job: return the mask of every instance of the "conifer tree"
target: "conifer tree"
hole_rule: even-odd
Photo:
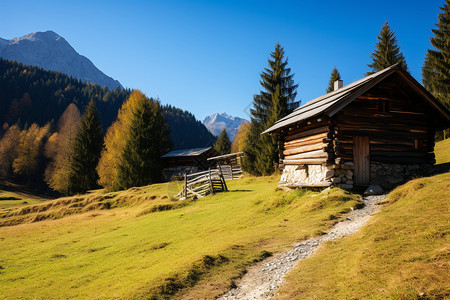
[[[340,80],[341,80],[341,76],[335,65],[332,71],[328,87],[326,90],[326,93],[330,93],[330,92],[334,91],[334,85],[335,81]]]
[[[159,102],[149,99],[143,94],[139,92],[136,96],[136,102],[131,111],[131,119],[129,131],[129,136],[125,146],[121,162],[119,168],[118,178],[120,187],[124,189],[136,186],[146,185],[160,181],[162,178],[163,165],[160,157],[169,151],[170,145],[169,130]]]
[[[227,154],[229,154],[231,150],[231,143],[229,139],[228,135],[225,128],[224,127],[216,142],[214,146],[214,149],[219,153],[222,155]]]
[[[371,55],[372,63],[368,65],[372,70],[366,73],[366,76],[377,72],[397,63],[398,63],[407,71],[407,66],[405,58],[400,50],[400,47],[398,46],[394,31],[392,31],[387,21],[385,21],[384,25],[383,25],[377,38],[376,48]]]
[[[69,180],[70,188],[70,193],[80,193],[97,187],[98,176],[96,168],[97,164],[98,164],[103,144],[102,129],[102,125],[93,101],[91,101],[87,107],[82,117],[81,123],[76,136],[73,148],[73,156],[71,162],[71,174]]]
[[[259,94],[255,95],[253,99],[253,108],[251,112],[252,117],[246,146],[244,150],[244,159],[243,166],[246,171],[252,174],[259,175],[265,175],[273,173],[278,161],[277,140],[275,136],[271,134],[261,136],[260,133],[274,124],[275,122],[289,113],[300,105],[295,100],[297,93],[298,84],[294,84],[293,78],[294,74],[291,74],[291,69],[287,67],[288,59],[284,60],[284,50],[278,42],[274,51],[270,54],[271,58],[268,61],[269,66],[260,74],[261,78],[260,82],[262,89]]]
[[[423,81],[424,86],[428,90],[438,99],[450,108],[450,5],[449,0],[445,0],[444,4],[440,8],[442,12],[438,16],[437,28],[432,30],[434,37],[431,38],[431,43],[434,49],[428,49],[422,69]],[[444,139],[450,136],[450,129],[448,129],[437,133],[437,137],[440,139]]]

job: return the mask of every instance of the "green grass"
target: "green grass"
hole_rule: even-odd
[[[0,209],[11,208],[28,205],[31,204],[38,204],[43,202],[44,201],[49,200],[44,198],[33,195],[28,193],[20,192],[16,192],[0,190]]]
[[[450,299],[450,224],[449,219],[450,201],[450,172],[430,177],[415,179],[393,190],[384,203],[385,207],[371,219],[367,225],[354,235],[327,243],[311,257],[299,263],[293,271],[288,274],[285,285],[281,288],[279,299]],[[441,164],[450,162],[450,139],[436,143],[436,161]]]
[[[241,276],[248,266],[261,258],[290,246],[295,242],[321,233],[337,222],[340,215],[359,203],[359,196],[335,189],[322,193],[299,191],[288,192],[275,190],[279,177],[263,177],[259,178],[245,178],[228,183],[230,192],[217,194],[186,203],[172,201],[168,196],[178,189],[173,183],[155,185],[111,194],[94,193],[86,195],[83,200],[75,201],[76,197],[55,200],[65,202],[40,212],[30,212],[8,217],[12,219],[42,213],[50,213],[50,220],[22,219],[20,225],[0,227],[0,290],[3,298],[143,298],[173,296],[191,298],[211,298],[226,291],[237,277]],[[91,203],[79,204],[87,199],[91,199]],[[75,203],[74,211],[67,208]],[[84,210],[93,204],[93,210]],[[104,206],[105,201],[111,204]]]
[[[449,163],[450,161],[450,138],[447,139],[442,141],[437,142],[435,146],[436,164]]]

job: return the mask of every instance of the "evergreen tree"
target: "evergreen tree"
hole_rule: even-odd
[[[340,80],[341,80],[341,76],[335,65],[332,71],[328,87],[326,90],[326,93],[330,93],[330,92],[334,91],[334,85],[335,81]]]
[[[135,98],[136,104],[132,107],[131,114],[131,119],[128,138],[124,150],[118,173],[119,187],[124,188],[146,185],[160,181],[162,178],[163,165],[160,157],[169,151],[170,145],[169,130],[159,102],[149,99],[139,91],[132,94]]]
[[[231,143],[229,139],[228,135],[225,129],[226,128],[224,128],[218,138],[214,146],[214,149],[219,153],[222,155],[227,154],[229,154],[231,150]]]
[[[387,20],[382,27],[379,35],[377,38],[376,48],[371,55],[372,63],[368,65],[372,70],[366,73],[366,76],[382,70],[394,64],[399,63],[407,71],[407,66],[406,61],[397,43],[397,39],[394,32],[390,28]]]
[[[81,123],[76,136],[73,148],[73,156],[71,162],[71,174],[69,180],[70,192],[73,193],[87,192],[86,191],[97,187],[98,175],[95,167],[98,164],[103,144],[102,129],[102,125],[93,101],[91,101],[85,111],[82,117]]]
[[[424,86],[428,90],[438,99],[450,108],[450,5],[449,0],[446,0],[441,8],[442,12],[438,16],[437,28],[431,30],[435,36],[431,39],[431,44],[436,49],[428,49],[422,69],[423,81]],[[437,133],[437,139],[444,139],[450,136],[450,129],[448,129]]]
[[[271,58],[268,61],[269,67],[262,71],[260,83],[263,89],[260,93],[254,96],[253,101],[254,108],[251,111],[252,118],[248,136],[248,140],[244,150],[244,160],[243,165],[245,170],[251,174],[260,175],[266,175],[274,172],[278,160],[277,141],[275,135],[260,135],[261,132],[271,126],[278,120],[286,115],[299,106],[299,102],[294,101],[297,93],[298,84],[294,84],[293,78],[294,74],[291,74],[291,69],[287,67],[288,59],[284,60],[284,49],[277,43],[274,51],[270,54]]]

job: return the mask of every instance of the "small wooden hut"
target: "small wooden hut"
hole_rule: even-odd
[[[203,148],[196,148],[179,150],[175,150],[170,152],[166,154],[161,157],[164,163],[165,167],[164,171],[168,180],[175,176],[181,176],[179,175],[194,173],[203,170],[208,170],[216,165],[212,162],[206,160],[211,157],[217,156],[219,153],[211,147],[207,147]]]
[[[362,186],[372,184],[378,184],[385,188],[389,188],[398,184],[426,167],[435,163],[434,154],[434,131],[450,127],[450,111],[408,73],[398,65],[394,65],[381,71],[342,87],[342,82],[336,82],[334,91],[312,100],[278,121],[263,133],[277,133],[279,137],[279,163],[283,170],[281,181],[287,185],[310,187],[323,187],[334,185],[349,189],[356,185]]]

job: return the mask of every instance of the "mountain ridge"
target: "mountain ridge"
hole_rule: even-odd
[[[53,31],[49,30],[44,32],[36,32],[27,34],[23,36],[10,39],[6,39],[0,38],[0,57],[5,59],[12,60],[28,65],[38,66],[48,70],[61,72],[80,80],[105,86],[112,90],[116,88],[123,88],[120,82],[106,75],[100,70],[86,57],[78,53],[64,38]]]
[[[221,131],[225,128],[230,139],[230,141],[233,141],[236,134],[240,125],[248,121],[246,119],[229,115],[224,112],[220,113],[216,113],[212,115],[205,117],[202,122],[208,129],[212,133],[217,136],[220,135]]]

